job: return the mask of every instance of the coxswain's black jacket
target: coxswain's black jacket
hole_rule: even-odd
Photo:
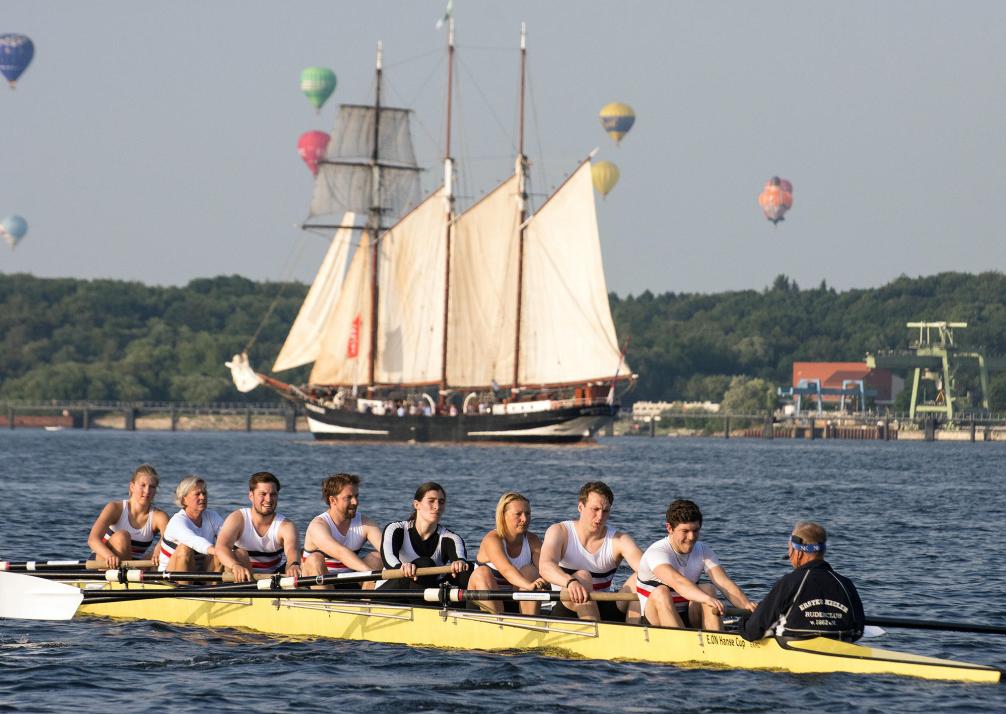
[[[855,587],[849,579],[834,572],[825,560],[812,560],[779,579],[770,592],[759,604],[754,612],[740,619],[740,632],[745,639],[752,641],[763,638],[766,633],[798,638],[821,636],[846,641],[855,641],[863,635],[865,617],[861,600]]]

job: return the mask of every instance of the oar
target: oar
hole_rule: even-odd
[[[571,601],[567,590],[535,591],[485,590],[472,590],[453,588],[441,589],[427,589],[428,594],[431,590],[438,595],[438,602],[442,601],[439,597],[440,592],[444,594],[447,602],[494,601],[538,601],[542,602],[551,601]],[[634,593],[601,591],[588,593],[590,601],[636,601],[639,597]]]
[[[29,572],[59,570],[102,570],[106,567],[104,561],[94,560],[51,560],[49,561],[22,561],[18,562],[6,561],[0,561],[0,571],[23,572]],[[120,568],[148,568],[153,567],[152,560],[120,561]]]
[[[302,587],[309,587],[384,580],[401,579],[406,577],[401,569],[387,569],[368,571],[339,573],[315,576],[295,576],[279,577],[278,586],[284,589]],[[444,566],[422,567],[416,569],[415,577],[419,577],[449,574],[453,571],[451,565]],[[228,586],[227,590],[240,591],[251,589],[267,589],[271,587],[271,583],[262,580],[258,582],[242,583]]]
[[[869,626],[942,631],[950,631],[985,634],[1006,634],[1006,626],[1001,626],[934,620],[927,620],[908,618],[882,617],[866,617],[864,624]],[[733,616],[741,616],[749,613],[745,610],[740,608],[726,607],[725,614]]]

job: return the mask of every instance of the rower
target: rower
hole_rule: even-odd
[[[288,576],[300,575],[301,566],[298,556],[298,537],[295,524],[277,512],[280,483],[274,474],[262,471],[251,475],[248,484],[248,498],[252,505],[235,511],[228,515],[218,535],[215,547],[216,556],[225,569],[232,572],[237,583],[252,580],[252,573],[276,573],[283,572]]]
[[[303,576],[311,576],[358,571],[367,572],[381,567],[381,530],[376,522],[358,512],[360,477],[352,474],[340,473],[326,477],[322,485],[323,502],[327,504],[328,510],[314,518],[307,528],[302,556]],[[375,551],[361,556],[361,551],[368,542]],[[365,582],[363,589],[373,588],[373,582]]]
[[[827,532],[820,524],[802,520],[794,526],[788,544],[788,559],[794,570],[778,580],[753,613],[740,620],[740,634],[751,642],[771,635],[796,638],[824,637],[852,642],[862,637],[865,623],[864,608],[854,584],[847,578],[835,572],[825,559]]]
[[[181,508],[169,520],[161,541],[159,552],[159,569],[171,572],[217,572],[223,569],[216,556],[215,542],[224,521],[223,517],[215,511],[207,509],[208,501],[208,492],[205,480],[196,475],[188,475],[180,481],[175,492],[175,502]]]
[[[543,590],[548,583],[539,575],[538,567],[541,544],[541,538],[528,530],[531,518],[531,508],[528,498],[518,492],[508,491],[502,495],[497,504],[495,515],[496,528],[486,533],[481,542],[476,559],[479,564],[473,572],[469,581],[469,588],[486,590],[513,589],[523,591]],[[478,606],[490,613],[501,614],[504,610],[504,603],[497,601],[477,601]],[[521,601],[518,609],[522,614],[537,615],[541,604],[536,601]]]
[[[140,560],[144,558],[154,541],[156,535],[163,534],[168,522],[167,514],[153,506],[159,481],[159,477],[154,467],[148,464],[141,464],[134,472],[129,484],[129,498],[107,503],[93,524],[88,537],[88,546],[93,550],[96,559],[103,562],[108,569],[118,568],[121,560]]]
[[[540,573],[556,589],[565,588],[568,592],[572,609],[564,602],[558,602],[551,612],[555,616],[595,620],[599,619],[635,622],[639,619],[638,603],[594,602],[588,598],[591,591],[611,591],[613,576],[624,559],[636,571],[642,552],[630,536],[607,525],[614,497],[610,488],[601,481],[590,481],[581,487],[578,500],[579,520],[568,520],[550,526],[545,534],[541,550]],[[636,577],[635,572],[619,590],[630,593],[635,591]]]
[[[755,607],[738,586],[729,578],[712,549],[698,539],[703,517],[697,505],[690,500],[680,499],[671,503],[665,514],[666,537],[651,545],[642,556],[638,571],[639,578],[636,590],[643,613],[650,625],[658,627],[700,627],[706,630],[721,630],[724,605],[716,596],[717,587],[735,607],[753,611]],[[697,584],[703,572],[713,583]]]
[[[414,494],[413,511],[409,519],[390,523],[383,529],[381,551],[384,567],[388,569],[402,569],[405,578],[377,582],[376,587],[386,589],[420,589],[439,586],[439,576],[415,577],[417,567],[451,566],[450,582],[457,587],[467,587],[468,566],[466,547],[462,538],[439,523],[446,510],[446,490],[437,483],[431,481],[420,485]]]

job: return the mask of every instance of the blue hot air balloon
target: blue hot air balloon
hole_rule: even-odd
[[[13,89],[17,80],[29,65],[34,55],[34,46],[32,40],[24,35],[7,33],[9,34],[0,34],[0,71],[7,80]]]
[[[4,218],[0,223],[0,236],[6,243],[13,250],[21,239],[24,237],[28,230],[28,225],[25,219],[18,215],[11,215]]]

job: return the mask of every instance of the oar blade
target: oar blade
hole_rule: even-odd
[[[73,617],[83,598],[81,591],[77,588],[65,584],[23,574],[10,572],[0,572],[0,618],[36,620],[68,620]]]

